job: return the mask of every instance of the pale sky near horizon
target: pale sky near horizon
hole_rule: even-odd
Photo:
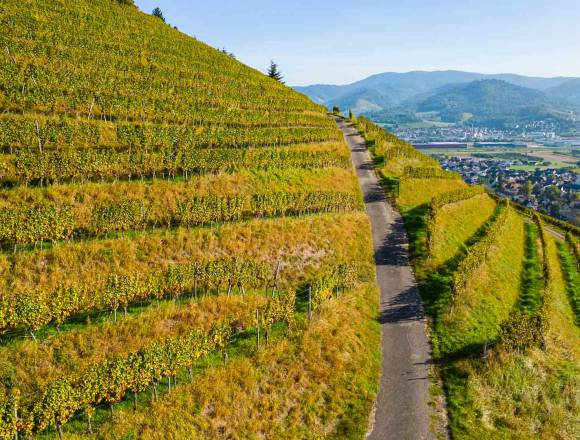
[[[208,44],[233,52],[239,60],[264,72],[272,58],[278,63],[288,85],[329,84],[346,84],[374,74],[388,71],[433,70],[455,69],[486,73],[514,73],[536,76],[580,76],[580,0],[363,0],[357,1],[333,0],[301,0],[281,2],[262,0],[223,0],[203,1],[181,0],[135,0],[141,10],[150,13],[155,6],[159,6],[170,24]]]

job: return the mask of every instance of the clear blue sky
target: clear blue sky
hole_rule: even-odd
[[[168,22],[185,32],[215,47],[225,47],[245,63],[264,72],[271,58],[278,62],[288,84],[299,85],[318,83],[345,84],[380,72],[393,71],[457,69],[489,73],[515,73],[543,76],[580,76],[580,0],[312,0],[282,1],[260,0],[135,0],[142,11],[150,13],[156,5],[161,8]]]

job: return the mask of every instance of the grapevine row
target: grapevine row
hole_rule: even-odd
[[[0,333],[20,327],[25,328],[32,335],[38,330],[52,322],[58,327],[71,316],[103,310],[109,310],[116,316],[118,308],[123,308],[126,314],[127,307],[139,301],[154,299],[158,300],[169,297],[176,298],[187,293],[194,295],[216,289],[218,293],[225,288],[229,295],[236,286],[241,292],[248,288],[260,288],[266,285],[270,276],[270,269],[267,265],[249,259],[224,258],[205,262],[194,262],[171,265],[167,270],[160,270],[145,274],[124,275],[112,272],[104,282],[96,285],[72,285],[62,284],[50,291],[39,290],[20,293],[15,295],[0,295]]]
[[[496,207],[496,214],[495,219],[488,229],[486,234],[483,238],[468,249],[466,257],[461,261],[457,269],[453,275],[452,283],[453,295],[455,299],[465,290],[469,281],[475,272],[485,261],[490,248],[496,241],[507,221],[510,212],[509,205],[505,205],[501,204]]]
[[[403,176],[409,178],[416,178],[421,179],[426,178],[449,179],[461,179],[461,175],[458,173],[444,170],[438,167],[420,167],[406,166],[404,169]]]
[[[122,120],[104,121],[96,119],[46,116],[42,114],[5,114],[0,117],[0,147],[25,147],[41,141],[46,145],[101,145],[116,146],[120,139],[114,135],[117,126],[144,127],[153,133],[169,129],[176,131],[188,126],[200,128],[260,128],[321,127],[334,128],[333,121],[323,113],[297,112],[266,114],[262,111],[227,109],[192,109],[176,121],[150,121],[145,124],[140,119],[135,121]]]
[[[129,390],[135,394],[152,387],[155,394],[158,384],[166,377],[170,382],[183,369],[191,370],[196,361],[213,351],[224,347],[233,335],[235,330],[232,322],[222,321],[214,324],[208,332],[194,330],[182,336],[167,338],[153,343],[123,357],[107,360],[93,366],[77,377],[69,377],[63,378],[46,386],[34,402],[20,402],[17,395],[1,406],[12,409],[12,416],[0,422],[5,426],[0,431],[2,439],[13,439],[19,432],[28,436],[41,432],[50,427],[55,427],[62,438],[62,426],[78,412],[84,409],[90,421],[96,405],[107,404],[112,409],[114,404],[119,402]]]
[[[340,131],[335,127],[310,127],[306,126],[288,127],[242,128],[234,127],[209,127],[190,125],[176,125],[141,123],[96,123],[63,119],[47,120],[42,125],[37,118],[1,118],[0,123],[0,148],[8,152],[20,149],[31,149],[39,151],[69,149],[114,149],[119,151],[148,152],[164,148],[177,149],[234,147],[241,148],[268,146],[276,146],[327,141],[336,141],[340,139]]]
[[[137,394],[151,388],[153,399],[157,398],[157,386],[166,377],[170,393],[172,384],[176,386],[178,373],[186,370],[191,379],[193,365],[202,357],[217,349],[223,349],[240,328],[256,326],[265,330],[267,335],[276,322],[292,323],[295,315],[295,295],[277,295],[269,300],[257,313],[224,320],[214,323],[208,331],[193,330],[185,334],[156,341],[126,355],[106,360],[89,368],[77,376],[65,377],[47,385],[37,398],[22,399],[16,388],[0,405],[0,439],[12,439],[19,433],[30,436],[54,426],[62,437],[62,426],[78,412],[84,410],[90,427],[90,419],[97,405],[106,404],[111,408],[129,392],[133,394],[134,407]],[[341,265],[312,285],[319,305],[331,296],[327,293],[340,288],[353,287],[356,279],[356,271],[348,265]]]
[[[446,205],[470,199],[479,195],[486,193],[485,187],[481,186],[471,186],[467,188],[450,191],[436,196],[432,199],[431,204],[431,210],[436,212]]]
[[[154,227],[161,225],[174,226],[198,226],[208,225],[213,222],[236,221],[247,218],[311,214],[315,213],[352,211],[360,208],[360,201],[358,196],[349,193],[321,191],[317,192],[305,192],[256,194],[249,196],[222,197],[213,195],[180,199],[174,212],[168,209],[151,214],[151,202],[127,198],[117,201],[97,203],[90,211],[90,220],[81,228],[76,226],[82,219],[75,219],[75,213],[71,206],[57,206],[47,200],[30,206],[24,204],[6,207],[0,210],[0,243],[13,245],[70,239],[74,231],[85,237],[103,236],[112,232],[144,229],[149,226]]]
[[[141,178],[167,175],[188,177],[194,174],[232,172],[242,169],[273,169],[302,168],[307,169],[337,167],[346,169],[351,166],[348,157],[340,155],[333,151],[307,151],[267,148],[261,149],[245,149],[223,148],[209,150],[205,149],[191,149],[171,148],[147,152],[119,152],[112,150],[64,150],[39,152],[35,150],[19,150],[15,155],[12,172],[5,171],[3,179],[27,185],[32,183],[41,184],[97,180],[109,180],[134,177]]]

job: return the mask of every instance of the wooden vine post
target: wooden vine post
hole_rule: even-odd
[[[274,276],[272,294],[272,299],[274,296],[275,292],[279,292],[278,287],[278,279],[280,267],[280,261],[278,261]]]
[[[196,261],[194,264],[194,299],[197,299],[197,268],[198,266]]]
[[[259,314],[259,309],[256,309],[256,319],[257,337],[257,349],[259,352],[260,348],[260,333]]]
[[[308,291],[308,320],[311,321],[312,319],[312,286],[309,286]]]

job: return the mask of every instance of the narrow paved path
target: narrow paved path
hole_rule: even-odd
[[[380,317],[382,341],[382,370],[379,396],[377,401],[374,427],[368,438],[374,440],[417,440],[434,438],[430,429],[428,364],[430,360],[430,346],[425,332],[426,324],[416,281],[409,265],[407,239],[402,219],[399,213],[388,203],[373,171],[373,164],[362,138],[351,124],[339,119],[338,124],[344,134],[352,153],[352,157],[363,193],[367,211],[371,222],[378,284],[380,289]]]

